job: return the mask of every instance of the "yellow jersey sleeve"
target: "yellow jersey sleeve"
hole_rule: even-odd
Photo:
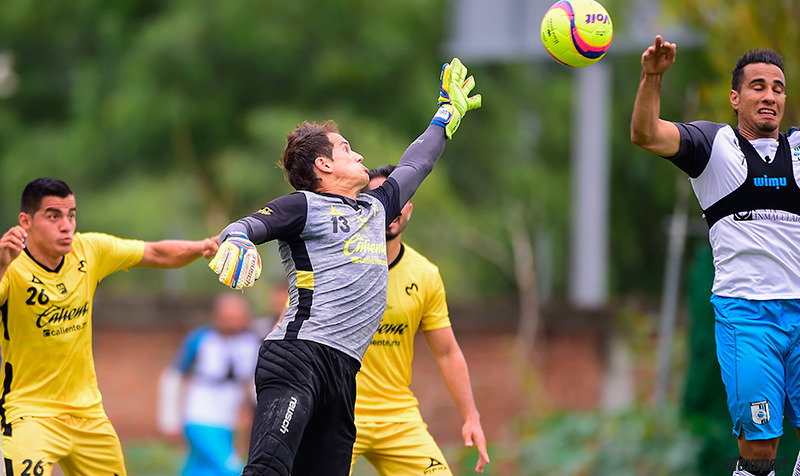
[[[421,319],[420,330],[424,332],[443,328],[451,326],[446,300],[446,294],[442,279],[437,267],[431,263],[427,270],[425,293],[425,302]]]
[[[111,273],[134,266],[140,262],[144,252],[144,242],[120,239],[109,235],[90,233],[75,233],[71,251],[55,271],[45,268],[25,251],[11,263],[0,284],[0,313],[3,321],[0,348],[3,363],[0,381],[4,381],[0,422],[7,424],[17,418],[27,416],[57,416],[67,414],[85,418],[102,417],[104,413],[96,379],[91,340],[93,299],[97,284]]]
[[[144,255],[144,241],[138,240],[122,239],[111,235],[100,233],[87,233],[82,236],[85,249],[85,253],[94,255],[97,259],[97,266],[95,271],[98,282],[115,272],[123,270],[127,271],[132,267],[140,263]]]

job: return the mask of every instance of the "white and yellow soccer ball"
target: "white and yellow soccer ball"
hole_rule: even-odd
[[[541,35],[543,44],[550,55],[558,62],[573,67],[583,67],[594,63],[604,56],[612,41],[613,33],[613,27],[611,18],[603,6],[594,0],[563,0],[554,3],[544,16],[541,25]]]

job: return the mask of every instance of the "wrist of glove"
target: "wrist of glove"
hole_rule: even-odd
[[[454,58],[451,63],[444,63],[440,77],[439,108],[431,122],[444,128],[448,139],[452,139],[453,135],[458,128],[462,118],[467,111],[481,107],[482,98],[480,94],[470,97],[469,94],[476,84],[473,76],[467,77],[467,69],[458,58]]]
[[[448,104],[441,104],[438,109],[431,122],[431,124],[439,125],[444,128],[448,139],[452,139],[452,136],[459,127],[462,115],[458,113],[457,109],[452,104],[446,103]]]
[[[242,233],[231,233],[220,246],[214,258],[209,262],[209,266],[219,277],[219,281],[227,286],[238,290],[252,286],[260,276],[262,267],[261,259],[253,243]]]

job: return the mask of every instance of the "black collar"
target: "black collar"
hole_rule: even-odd
[[[404,254],[405,247],[403,243],[401,242],[400,250],[398,255],[396,259],[391,263],[389,264],[388,269],[391,269],[390,270],[399,263],[402,258]]]
[[[62,260],[61,261],[55,269],[51,269],[44,265],[34,258],[28,250],[27,248],[24,248],[25,253],[39,266],[45,270],[49,272],[56,273],[58,273],[63,265],[66,258],[62,256]]]

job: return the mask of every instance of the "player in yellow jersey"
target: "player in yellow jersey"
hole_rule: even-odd
[[[2,355],[0,418],[5,471],[8,476],[49,476],[56,462],[67,476],[126,475],[120,442],[104,411],[95,373],[92,351],[92,301],[97,284],[111,273],[136,267],[174,268],[183,266],[202,256],[210,259],[218,249],[215,237],[197,241],[169,240],[154,242],[127,240],[104,234],[76,232],[76,199],[68,185],[59,179],[39,178],[28,183],[22,193],[19,225],[11,228],[0,239],[0,347]]]
[[[364,456],[381,474],[397,476],[452,475],[440,449],[428,431],[419,411],[417,399],[410,390],[414,337],[417,330],[421,330],[433,353],[445,384],[464,418],[462,433],[466,446],[476,446],[479,458],[474,471],[481,473],[489,461],[484,434],[472,393],[467,364],[452,330],[442,281],[437,267],[420,254],[401,242],[401,235],[412,212],[410,201],[386,230],[387,260],[390,264],[387,307],[379,327],[364,357],[361,369],[357,375],[357,395],[355,409],[357,437],[353,450],[352,465],[359,456]],[[393,170],[394,166],[384,166],[370,171],[369,190],[378,187]]]

